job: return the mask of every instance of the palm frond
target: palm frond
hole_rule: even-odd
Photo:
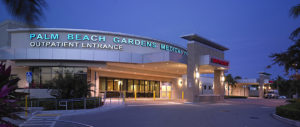
[[[300,27],[299,27],[296,29],[291,33],[289,39],[290,37],[290,39],[295,41],[295,40],[299,39]]]
[[[300,4],[299,4],[295,6],[293,6],[290,10],[290,15],[295,18],[297,18],[300,14]]]
[[[19,20],[24,21],[29,24],[31,25],[35,24],[40,21],[40,19],[43,15],[43,9],[48,6],[47,5],[45,1],[46,0],[2,0],[6,5],[9,12],[15,17]]]

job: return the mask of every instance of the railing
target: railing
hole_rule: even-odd
[[[258,83],[257,79],[238,79],[237,82],[240,83]]]
[[[28,107],[45,107],[45,106],[50,109],[47,110],[57,110],[62,108],[60,107],[64,107],[65,110],[76,109],[80,109],[95,108],[100,106],[104,104],[104,97],[91,97],[89,98],[81,98],[63,99],[50,98],[48,99],[28,99]]]

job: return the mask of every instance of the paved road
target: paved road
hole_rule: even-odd
[[[172,103],[154,104],[145,104],[141,103],[137,104],[129,104],[125,107],[104,112],[96,112],[85,114],[78,115],[74,116],[64,116],[60,117],[60,121],[61,120],[73,121],[97,127],[291,127],[293,126],[281,122],[271,117],[271,113],[274,112],[275,108],[262,105],[244,104],[239,104],[227,102],[225,103],[210,103],[188,104],[182,104],[171,102]],[[81,126],[76,124],[60,122],[56,122],[56,127],[62,127]]]

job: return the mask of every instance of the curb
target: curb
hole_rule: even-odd
[[[300,122],[295,120],[293,120],[286,118],[280,116],[275,114],[276,113],[272,113],[273,118],[274,118],[280,121],[293,125],[297,127],[300,127]]]
[[[60,116],[65,116],[76,115],[88,113],[95,112],[100,112],[112,110],[112,109],[124,107],[126,105],[115,105],[113,106],[104,106],[106,107],[102,106],[97,108],[89,109],[72,110],[59,110],[45,111],[41,111],[38,113],[44,114],[42,113],[49,114],[60,114]]]

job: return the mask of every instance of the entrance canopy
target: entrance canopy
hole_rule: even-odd
[[[185,74],[187,73],[187,65],[181,63],[171,62],[167,62],[147,63],[141,64],[123,63],[107,62],[105,67],[93,67],[90,69],[99,72],[99,75],[105,77],[127,78],[136,79],[145,79],[152,80],[165,81],[169,81],[172,79],[180,77]]]

